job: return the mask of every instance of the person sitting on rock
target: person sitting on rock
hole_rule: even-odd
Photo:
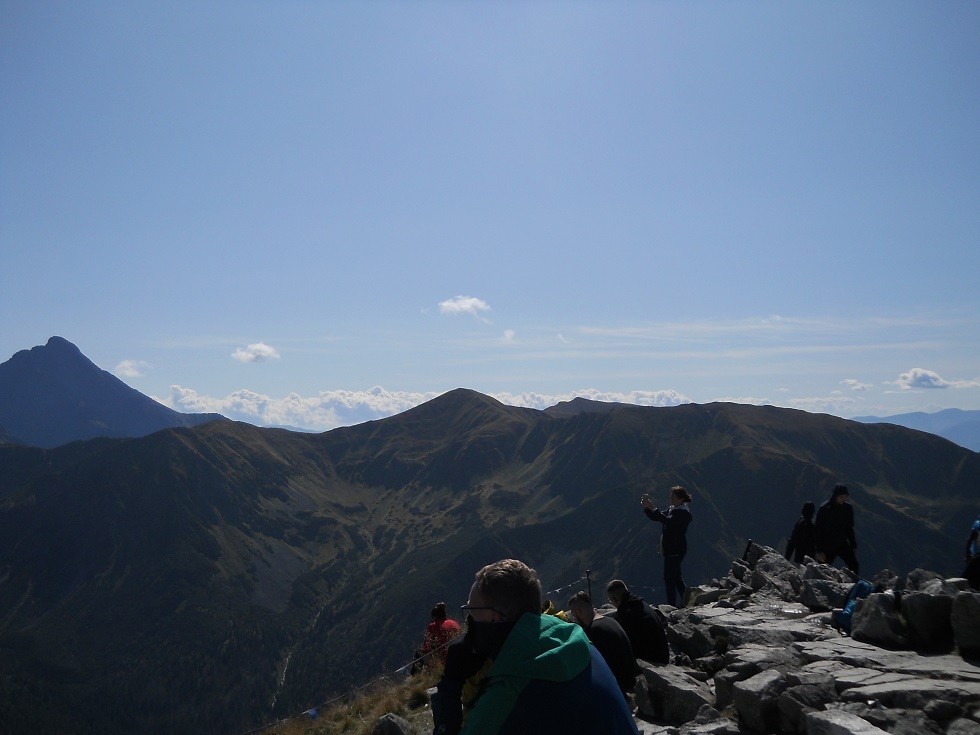
[[[431,620],[426,629],[422,645],[417,657],[425,667],[431,667],[437,664],[445,664],[448,643],[462,632],[461,625],[447,616],[445,602],[439,602],[432,609],[430,614]]]
[[[786,547],[785,558],[791,559],[798,564],[802,564],[806,556],[816,559],[815,536],[813,517],[815,512],[815,503],[808,501],[803,504],[800,517],[794,527]]]
[[[536,571],[516,559],[505,559],[479,569],[464,610],[467,614],[467,634],[462,640],[474,655],[474,665],[480,658],[492,662],[480,681],[479,691],[468,713],[460,735],[527,735],[531,733],[587,733],[591,735],[639,735],[636,723],[608,665],[579,626],[542,614],[541,588]],[[449,732],[443,713],[435,721],[436,732]],[[442,701],[433,708],[434,720],[437,708],[442,712]],[[436,687],[441,699],[442,681]],[[454,688],[453,682],[447,682],[447,690]]]
[[[616,679],[622,692],[627,699],[634,690],[637,676],[640,672],[628,636],[620,625],[612,618],[597,613],[590,597],[585,591],[579,591],[567,602],[572,617],[584,630],[589,639],[605,660]]]
[[[628,636],[635,656],[647,662],[658,664],[667,664],[670,659],[670,651],[661,614],[641,598],[632,594],[622,580],[614,579],[607,586],[608,600],[616,607],[616,612],[606,615],[618,622]]]

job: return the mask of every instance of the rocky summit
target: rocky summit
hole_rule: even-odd
[[[638,727],[646,735],[673,735],[757,733],[793,733],[816,735],[883,733],[980,735],[980,593],[968,590],[965,579],[947,579],[919,569],[902,578],[884,570],[872,580],[879,591],[856,603],[850,637],[833,626],[832,610],[842,608],[855,579],[849,572],[813,562],[799,567],[770,548],[754,545],[743,559],[735,560],[727,578],[689,589],[685,607],[669,611],[669,638],[676,655],[671,665],[657,667],[640,661],[643,672],[636,689]]]
[[[877,732],[904,735],[980,735],[980,593],[969,589],[965,579],[946,579],[920,568],[903,577],[882,570],[872,581],[878,591],[856,602],[850,636],[835,627],[834,612],[843,607],[856,580],[851,572],[815,562],[797,566],[769,547],[752,544],[743,559],[734,560],[727,578],[687,589],[684,608],[660,607],[669,620],[668,636],[674,656],[668,666],[641,662],[634,692],[636,725],[642,735],[869,735]],[[413,723],[389,714],[376,724],[375,735],[412,735],[431,732],[431,717],[421,714]]]

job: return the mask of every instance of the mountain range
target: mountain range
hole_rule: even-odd
[[[590,583],[597,598],[610,578],[621,577],[653,603],[662,602],[662,564],[656,551],[659,528],[640,511],[639,494],[648,491],[663,503],[672,484],[684,484],[694,495],[685,577],[690,585],[722,574],[750,539],[781,548],[805,500],[823,501],[837,481],[851,486],[862,566],[904,572],[919,567],[957,574],[980,483],[980,455],[936,436],[888,424],[869,424],[787,409],[720,403],[659,408],[574,401],[543,411],[511,407],[474,391],[458,389],[396,416],[315,435],[225,421],[165,429],[134,438],[97,438],[51,447],[0,444],[0,720],[6,732],[147,733],[238,732],[305,709],[405,664],[419,643],[433,603],[443,600],[458,611],[478,567],[509,555],[529,562],[559,605]]]
[[[15,443],[50,448],[72,441],[100,437],[141,437],[165,428],[195,426],[215,420],[226,420],[219,414],[186,414],[169,409],[130,387],[86,358],[75,345],[61,337],[54,336],[44,345],[21,351],[0,365],[0,443]],[[935,434],[975,451],[980,451],[980,411],[947,409],[933,414],[918,412],[886,416],[859,416],[852,419],[865,423],[889,423]],[[577,398],[546,409],[550,416],[611,410],[616,404]],[[309,431],[298,427],[281,426],[292,431]]]
[[[980,411],[975,410],[969,411],[958,409],[947,409],[934,413],[914,412],[883,417],[869,416],[856,417],[852,420],[868,423],[889,423],[938,435],[976,452],[980,452]]]

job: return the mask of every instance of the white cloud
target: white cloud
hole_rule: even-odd
[[[284,426],[316,431],[322,431],[386,417],[403,412],[438,396],[439,392],[416,392],[392,391],[378,386],[365,391],[334,390],[322,392],[315,396],[305,397],[292,393],[282,398],[275,398],[243,389],[222,397],[207,396],[192,389],[174,385],[168,397],[158,401],[171,408],[187,413],[219,413],[231,419],[263,426]],[[542,410],[563,401],[569,401],[576,397],[583,397],[591,400],[649,406],[673,406],[691,402],[687,397],[673,390],[650,391],[610,392],[588,389],[559,394],[524,393],[520,394],[498,393],[490,395],[505,404]]]
[[[272,359],[279,359],[280,355],[277,350],[273,347],[264,343],[260,342],[259,343],[251,344],[244,348],[238,348],[232,353],[231,357],[236,360],[244,363],[261,362]]]
[[[483,321],[487,319],[480,313],[490,311],[491,307],[484,300],[470,296],[457,296],[457,297],[440,302],[439,307],[440,313],[449,315],[468,314]]]
[[[135,378],[142,377],[146,369],[150,367],[147,362],[135,360],[122,360],[114,369],[114,374],[119,377],[124,378]]]
[[[680,405],[691,402],[689,398],[673,390],[649,391],[606,392],[595,389],[586,389],[558,394],[544,394],[529,392],[519,394],[503,393],[495,393],[490,395],[503,403],[515,406],[542,409],[579,397],[594,401],[624,403],[634,405],[663,407]]]
[[[394,415],[436,397],[439,393],[392,392],[378,386],[366,391],[327,391],[307,397],[292,393],[282,398],[276,398],[243,389],[222,397],[214,397],[201,394],[192,389],[174,385],[169,396],[160,402],[176,410],[189,413],[219,413],[229,418],[262,426],[284,426],[321,431]]]
[[[914,368],[900,375],[895,383],[903,390],[922,389],[944,389],[952,386],[952,383],[941,378],[936,372],[919,368]]]
[[[874,385],[863,383],[855,379],[846,379],[840,382],[849,387],[853,391],[865,391],[870,390]]]
[[[791,399],[786,401],[787,406],[809,412],[824,413],[831,413],[837,415],[844,413],[852,413],[856,406],[862,405],[855,399],[846,396],[836,390],[831,396]]]
[[[772,400],[750,396],[742,396],[736,397],[728,396],[712,399],[712,402],[721,402],[742,404],[760,406],[767,406],[772,405]]]
[[[930,389],[963,388],[971,388],[980,387],[980,379],[968,380],[945,380],[936,372],[920,368],[914,368],[901,374],[895,382],[898,387],[903,390]]]
[[[503,334],[502,341],[507,344],[513,344],[516,339],[516,331],[511,329],[506,329]]]

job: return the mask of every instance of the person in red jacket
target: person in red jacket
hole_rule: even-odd
[[[426,629],[422,646],[417,656],[423,666],[431,667],[437,663],[445,664],[448,643],[454,638],[461,633],[461,626],[455,620],[447,618],[445,602],[438,602],[431,611],[431,621]]]

